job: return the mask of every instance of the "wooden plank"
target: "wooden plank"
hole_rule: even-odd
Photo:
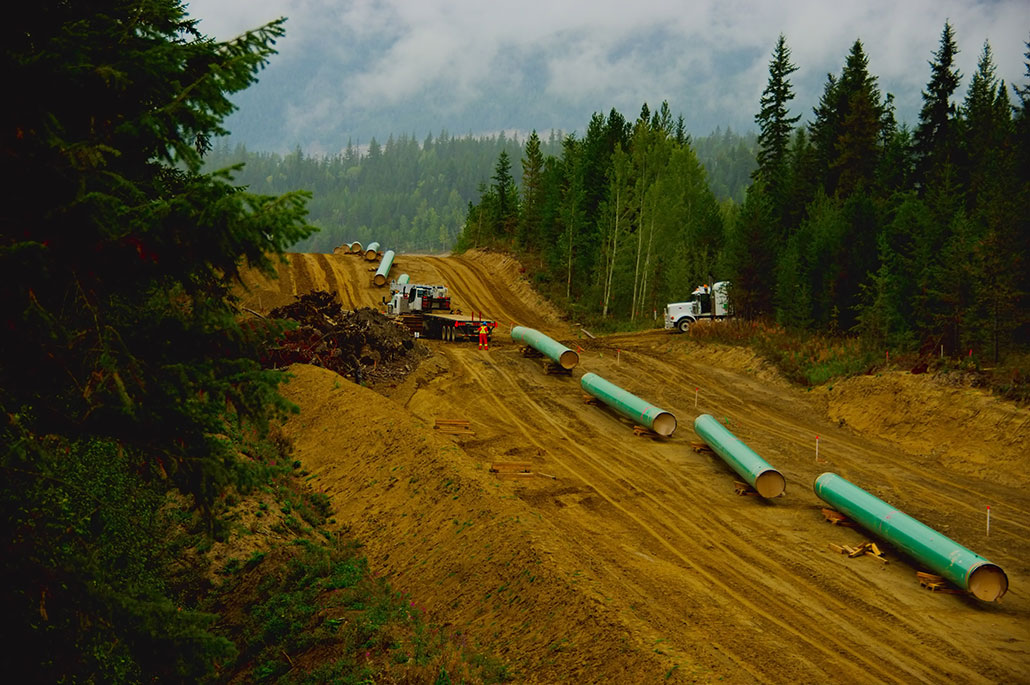
[[[633,430],[634,434],[638,436],[655,437],[653,438],[660,437],[657,433],[646,427],[638,425],[634,425]]]
[[[443,433],[457,435],[476,435],[470,428],[470,421],[462,419],[447,419],[437,418],[433,427]]]
[[[734,486],[736,494],[741,496],[745,496],[756,495],[758,494],[748,483],[739,481],[734,481]]]
[[[829,543],[829,548],[833,551],[840,553],[844,553],[845,549],[843,546],[832,543]]]
[[[854,523],[844,515],[834,510],[826,508],[822,508],[821,511],[826,521],[827,521],[834,525],[838,525],[850,527],[854,527]]]
[[[866,542],[868,543],[863,543],[857,547],[849,554],[849,558],[853,558],[864,555],[870,543]]]
[[[494,462],[489,469],[492,472],[531,472],[532,464],[528,462]]]

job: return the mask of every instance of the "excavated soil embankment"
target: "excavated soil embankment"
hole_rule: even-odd
[[[514,264],[494,253],[454,257],[397,257],[414,281],[448,284],[462,309],[481,311],[503,323],[489,353],[458,343],[428,342],[432,355],[407,379],[368,390],[316,367],[296,366],[286,393],[303,411],[285,427],[315,486],[331,494],[340,519],[366,542],[370,563],[426,610],[428,616],[509,661],[521,682],[802,682],[1025,682],[1030,653],[1030,554],[1030,507],[1022,447],[1030,436],[1030,414],[970,389],[956,389],[901,373],[853,379],[813,393],[791,388],[746,351],[697,346],[687,337],[658,331],[589,340],[543,308]],[[921,564],[887,549],[889,563],[837,554],[828,544],[856,544],[871,539],[861,531],[831,526],[822,519],[811,481],[832,470],[1002,566],[1012,588],[999,604],[925,591],[915,579]],[[384,291],[374,288],[364,262],[348,256],[292,255],[280,281],[253,280],[247,304],[262,311],[289,302],[296,292],[329,287],[348,307],[375,306]],[[692,421],[700,412],[713,414],[785,475],[786,496],[769,501],[734,494],[735,475],[716,457],[694,451]],[[634,436],[630,422],[583,401],[577,378],[589,370],[675,414],[680,428],[665,441]],[[572,377],[547,375],[538,360],[524,358],[506,336],[510,323],[532,326],[583,351]],[[431,427],[436,418],[468,420],[474,435],[444,435]],[[533,476],[497,476],[491,464],[524,463]],[[993,507],[990,537],[983,526],[986,505]],[[814,456],[814,436],[820,435],[820,462]]]

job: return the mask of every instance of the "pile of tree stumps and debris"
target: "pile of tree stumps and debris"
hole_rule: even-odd
[[[409,330],[372,308],[345,311],[334,294],[324,291],[315,291],[297,297],[294,303],[271,310],[269,319],[284,319],[296,322],[297,326],[288,330],[273,344],[266,348],[263,362],[267,366],[280,368],[293,363],[304,363],[318,365],[354,379],[358,384],[398,379],[414,369],[422,358],[429,354],[428,349],[414,338]]]

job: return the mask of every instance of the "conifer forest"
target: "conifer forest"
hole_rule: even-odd
[[[797,68],[782,34],[771,52],[768,82],[756,109],[757,162],[741,202],[717,198],[696,146],[665,104],[653,111],[645,104],[632,122],[616,112],[594,116],[583,135],[564,137],[560,154],[544,155],[538,137],[530,136],[520,160],[501,153],[485,192],[469,212],[458,246],[502,244],[540,255],[542,267],[536,280],[582,314],[636,320],[654,316],[666,303],[686,299],[696,285],[730,279],[735,311],[746,318],[764,317],[797,329],[858,334],[882,347],[931,349],[954,355],[967,350],[994,359],[1028,342],[1027,294],[1030,290],[1028,203],[1030,199],[1030,61],[1024,84],[1007,84],[996,77],[990,44],[985,41],[966,93],[958,92],[955,29],[946,23],[931,61],[917,123],[897,122],[890,93],[882,93],[861,41],[854,41],[838,74],[829,74],[821,97],[803,122],[790,80]],[[521,167],[521,185],[514,181],[512,167]]]

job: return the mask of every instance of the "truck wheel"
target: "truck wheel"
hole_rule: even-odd
[[[677,324],[678,330],[682,333],[687,333],[690,327],[691,323],[690,319],[686,318],[682,318]]]

